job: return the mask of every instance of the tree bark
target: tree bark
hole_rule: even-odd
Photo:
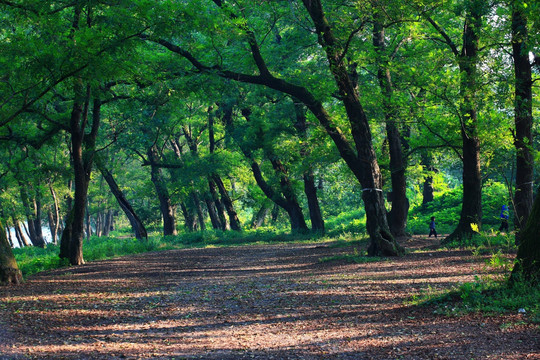
[[[198,194],[196,190],[191,191],[191,197],[195,208],[197,213],[197,217],[199,225],[201,231],[205,231],[206,230],[204,213],[201,204]]]
[[[219,218],[217,210],[210,193],[205,193],[204,198],[213,229],[218,230],[223,230],[223,227]]]
[[[156,147],[152,146],[147,152],[151,167],[151,179],[154,185],[159,199],[163,222],[163,232],[164,236],[173,235],[177,235],[174,207],[172,205],[168,190],[164,181],[162,173],[160,168],[156,166],[159,159]]]
[[[422,193],[423,195],[422,206],[434,200],[433,176],[429,174],[425,176],[423,184],[423,189]],[[421,156],[421,164],[423,167],[424,171],[431,172],[435,172],[436,170],[432,165],[432,161],[431,156],[423,152]]]
[[[59,205],[56,193],[53,188],[51,183],[49,183],[49,189],[53,199],[53,206],[52,204],[53,209],[49,211],[49,221],[52,240],[53,245],[58,243],[58,235],[60,219]]]
[[[195,231],[195,227],[194,224],[196,223],[192,215],[184,202],[181,201],[180,204],[181,210],[184,217],[185,226],[188,231],[191,232]]]
[[[477,126],[477,113],[478,69],[479,60],[478,53],[479,40],[478,33],[482,24],[482,11],[483,5],[481,0],[475,0],[467,4],[465,24],[463,32],[463,47],[461,53],[457,55],[460,72],[460,92],[463,98],[460,109],[461,115],[461,125],[463,172],[463,199],[459,222],[453,233],[443,240],[443,244],[456,240],[460,242],[464,239],[469,238],[475,233],[470,224],[476,224],[480,230],[482,223],[482,182],[480,166],[480,143]]]
[[[2,223],[0,223],[0,285],[13,284],[18,284],[22,282],[22,275],[19,269],[14,256],[11,248],[7,239],[6,232],[4,227]]]
[[[535,200],[526,225],[522,230],[521,236],[520,238],[521,242],[518,249],[517,257],[517,261],[512,272],[511,281],[523,279],[530,281],[537,284],[540,283],[540,238],[538,234],[540,234],[540,196],[537,195]]]
[[[377,75],[381,91],[383,96],[382,107],[384,113],[390,157],[390,166],[392,193],[392,208],[388,215],[389,225],[392,234],[397,237],[404,237],[408,236],[405,230],[407,222],[409,203],[406,193],[406,164],[403,155],[401,140],[401,136],[397,124],[397,111],[392,103],[393,93],[392,79],[388,62],[388,54],[386,54],[385,33],[380,13],[377,12],[374,17],[373,42],[377,55]]]
[[[514,200],[515,204],[515,227],[518,231],[515,240],[519,242],[520,230],[526,223],[533,204],[533,183],[534,161],[532,153],[532,146],[533,142],[532,133],[533,118],[532,113],[532,71],[529,57],[527,19],[521,8],[523,2],[517,1],[512,1],[512,53],[514,61],[515,80],[514,111],[515,128],[514,143],[516,150],[516,187]]]
[[[116,199],[119,205],[124,212],[130,223],[136,238],[140,240],[147,239],[147,233],[146,229],[144,225],[127,199],[115,180],[112,174],[104,165],[101,159],[97,158],[96,164],[102,175]]]
[[[66,201],[66,213],[64,221],[64,227],[60,239],[60,248],[59,257],[62,259],[69,259],[69,247],[71,242],[72,228],[71,224],[73,220],[73,198],[69,192],[65,199]],[[68,180],[68,189],[71,193],[72,187],[72,180]]]
[[[307,167],[303,174],[304,186],[304,192],[307,198],[312,230],[313,232],[324,233],[325,229],[324,225],[324,221],[320,207],[314,177],[312,166],[308,162]],[[303,144],[300,153],[301,157],[305,159],[310,155],[307,143],[307,129],[306,112],[303,104],[295,103],[294,105],[296,117],[296,121],[294,125]]]
[[[260,227],[264,224],[264,221],[271,209],[271,206],[268,205],[265,200],[265,202],[261,207],[257,213],[253,216],[251,223],[251,227],[252,229],[256,229]]]
[[[38,217],[38,215],[41,216],[41,212],[37,213],[38,208],[38,204],[35,199],[31,199],[25,186],[20,181],[19,184],[21,201],[25,211],[27,222],[27,226],[29,238],[32,243],[32,245],[36,247],[45,248],[46,244],[41,231],[41,221]]]
[[[220,222],[222,230],[230,230],[231,228],[229,223],[227,220],[225,212],[226,212],[225,208],[222,201],[220,200],[218,192],[216,183],[212,180],[211,175],[208,180],[210,196],[216,208],[218,218]],[[234,212],[234,213],[236,217],[236,212]],[[234,207],[232,210],[234,211]]]
[[[234,208],[233,202],[220,176],[216,174],[213,174],[212,177],[213,182],[215,183],[221,196],[221,201],[223,205],[227,212],[229,219],[230,228],[235,231],[240,231],[242,230],[240,222],[236,212]]]

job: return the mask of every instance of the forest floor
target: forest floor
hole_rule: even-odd
[[[423,291],[447,289],[461,282],[474,281],[475,275],[484,274],[484,259],[463,250],[446,251],[434,250],[435,241],[424,236],[405,243],[408,248],[424,249],[399,258],[359,264],[336,262],[320,262],[321,258],[352,252],[352,247],[333,247],[328,243],[266,245],[165,251],[91,263],[80,267],[55,270],[33,276],[20,286],[0,288],[0,359],[355,359],[540,359],[540,334],[538,325],[530,324],[519,313],[493,316],[477,314],[446,316],[434,313],[434,306],[411,306],[406,302]]]

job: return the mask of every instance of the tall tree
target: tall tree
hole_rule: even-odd
[[[451,51],[460,70],[460,90],[459,119],[462,143],[463,181],[463,199],[459,222],[456,228],[443,242],[460,241],[471,236],[475,233],[471,224],[476,224],[481,228],[482,218],[482,179],[480,165],[480,140],[478,130],[478,94],[480,86],[480,75],[479,38],[483,22],[483,17],[487,12],[488,4],[481,0],[466,0],[464,4],[464,19],[461,51],[458,46],[441,26],[427,14],[425,16],[427,20],[441,37],[447,48]]]
[[[514,143],[516,150],[516,159],[515,212],[515,224],[518,231],[525,225],[532,207],[533,197],[533,178],[534,164],[532,152],[532,146],[533,142],[532,133],[533,118],[532,111],[532,71],[529,56],[530,50],[526,6],[522,1],[511,1],[512,55],[514,62],[514,116],[515,124]]]

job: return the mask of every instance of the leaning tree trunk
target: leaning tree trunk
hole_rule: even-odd
[[[534,161],[531,149],[533,143],[532,132],[533,119],[532,112],[532,73],[529,58],[527,20],[521,8],[522,3],[515,0],[512,4],[512,42],[515,76],[515,111],[515,127],[514,142],[517,156],[516,161],[516,177],[515,206],[515,226],[518,231],[516,239],[519,243],[520,230],[526,223],[533,204],[533,183]]]
[[[11,284],[18,284],[22,282],[22,275],[19,269],[14,256],[11,248],[7,239],[6,233],[2,223],[0,223],[0,285]]]
[[[522,230],[520,240],[521,242],[518,249],[517,257],[517,261],[512,272],[511,281],[515,281],[520,279],[524,279],[538,284],[540,281],[540,198],[538,194],[535,200],[526,225]]]
[[[144,225],[127,199],[115,180],[112,174],[104,165],[100,158],[98,156],[96,164],[102,175],[116,199],[121,208],[124,212],[130,223],[136,238],[140,240],[147,239],[147,232]]]

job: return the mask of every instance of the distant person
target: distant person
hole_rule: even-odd
[[[509,214],[508,206],[506,205],[502,205],[501,212],[500,211],[501,224],[499,230],[501,232],[504,230],[509,231],[509,226],[508,222]]]
[[[436,225],[435,221],[435,217],[433,216],[431,217],[431,221],[429,225],[429,231],[430,229],[429,236],[427,237],[431,237],[433,234],[437,239]]]

